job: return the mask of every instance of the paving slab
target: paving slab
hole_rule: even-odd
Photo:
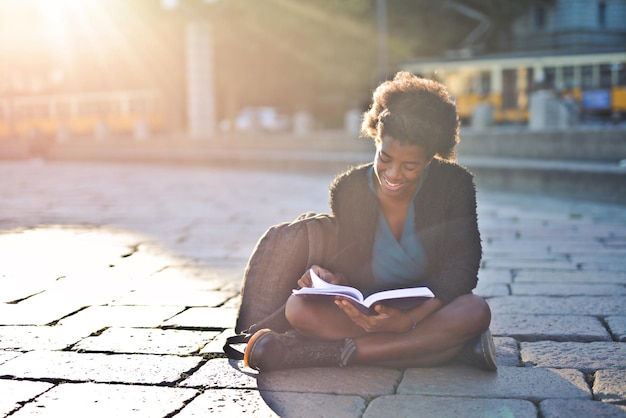
[[[207,354],[212,355],[217,354],[221,355],[224,354],[223,347],[225,343],[227,338],[236,334],[233,328],[229,328],[219,333],[215,338],[208,342],[205,345],[200,352],[201,355]]]
[[[540,367],[565,368],[578,369],[587,372],[605,369],[626,369],[626,344],[615,342],[590,342],[586,343],[574,342],[563,342],[542,341],[538,342],[521,342],[521,357],[523,363]]]
[[[572,283],[564,284],[526,283],[515,283],[511,285],[511,295],[516,296],[527,296],[531,295],[542,296],[581,296],[626,295],[626,287],[620,284],[584,284]]]
[[[0,324],[7,325],[45,325],[52,324],[72,314],[85,307],[85,305],[73,303],[69,306],[59,302],[59,304],[43,306],[40,307],[36,305],[22,303],[14,304],[0,303]]]
[[[163,326],[190,329],[223,328],[234,328],[238,311],[235,307],[230,308],[222,307],[218,308],[200,307],[192,307],[176,315],[164,322]]]
[[[496,347],[498,366],[511,366],[515,367],[521,365],[520,354],[519,352],[518,341],[513,338],[506,337],[502,337],[494,336],[494,343]]]
[[[62,350],[74,344],[90,334],[90,332],[78,328],[74,328],[57,326],[0,326],[0,350],[30,351],[31,350]]]
[[[215,390],[207,391],[203,393],[188,404],[175,416],[179,418],[203,417],[208,416],[241,417],[280,417],[267,403],[257,390],[253,389],[217,389]]]
[[[583,417],[621,418],[626,417],[626,406],[621,406],[595,401],[587,401],[572,399],[552,399],[541,402],[539,406],[541,417],[546,418],[560,418]]]
[[[600,283],[611,284],[626,284],[626,272],[594,271],[595,272],[583,271],[567,271],[551,272],[527,270],[522,270],[517,272],[514,279],[515,283],[550,283],[579,284]]]
[[[614,262],[583,262],[577,264],[579,269],[583,271],[594,272],[601,272],[605,271],[610,272],[624,272],[626,269],[626,265],[623,261],[619,264]]]
[[[149,278],[151,284],[166,284],[175,283],[179,284],[184,283],[189,286],[196,287],[200,287],[206,290],[219,290],[227,283],[237,282],[241,279],[243,270],[241,268],[240,262],[232,263],[226,263],[224,259],[219,263],[212,263],[209,265],[194,264],[170,265],[154,274]],[[185,259],[180,261],[184,263]],[[221,260],[217,259],[216,262]]]
[[[130,417],[164,417],[180,409],[190,400],[197,396],[198,392],[192,389],[133,385],[110,385],[94,383],[68,383],[59,385],[38,397],[32,402],[19,409],[12,417],[44,416],[49,417],[71,417],[82,418],[87,416]]]
[[[289,392],[268,392],[262,391],[261,395],[269,407],[281,417],[315,417],[360,418],[363,414],[366,405],[366,401],[363,397],[355,396],[337,395],[330,393],[325,394],[313,393],[304,394]]]
[[[605,320],[611,333],[616,341],[626,342],[626,316],[612,316],[605,318]]]
[[[222,358],[216,358],[208,361],[186,379],[179,383],[180,387],[212,388],[231,389],[257,389],[257,384],[258,372],[245,367],[242,361],[233,360]]]
[[[146,328],[159,326],[165,323],[168,319],[185,310],[185,306],[162,306],[108,305],[106,306],[91,306],[59,321],[57,325],[64,327],[86,328],[91,329],[93,333],[106,327],[142,327]]]
[[[417,416],[421,417],[438,418],[460,417],[467,418],[502,417],[537,418],[537,409],[533,403],[525,400],[503,399],[477,399],[458,397],[421,396],[407,395],[394,395],[390,396],[382,396],[375,399],[369,404],[362,418],[374,418],[388,416],[396,418],[412,418]]]
[[[161,384],[165,382],[173,383],[179,380],[183,375],[199,365],[203,359],[195,356],[184,357],[174,356],[144,355],[115,355],[49,351],[31,351],[0,365],[0,377],[5,376],[27,379],[56,379],[74,381],[112,382],[127,383]]]
[[[257,381],[258,388],[262,391],[283,392],[322,393],[328,393],[344,395],[358,395],[364,397],[387,395],[395,393],[395,389],[402,376],[402,371],[388,368],[355,366],[342,368],[317,368],[286,370],[259,374]]]
[[[539,315],[505,314],[499,313],[493,315],[490,329],[493,335],[513,337],[519,340],[526,341],[550,340],[557,341],[612,341],[611,336],[597,317],[577,315]]]
[[[496,398],[523,399],[535,402],[550,398],[591,399],[591,393],[583,375],[580,371],[574,370],[522,367],[499,367],[497,372],[487,372],[467,367],[439,367],[441,368],[407,369],[397,390],[397,394],[410,395],[445,396],[476,398]]]
[[[484,298],[489,298],[497,296],[509,296],[511,293],[509,284],[484,284],[479,281],[476,288],[473,291],[473,293],[480,296]]]
[[[489,299],[488,302],[494,316],[502,314],[528,314],[567,315],[612,316],[626,316],[626,296],[582,296],[560,297],[558,298],[546,296],[509,296],[507,297],[494,297]]]
[[[205,392],[192,401],[176,415],[177,418],[200,417],[215,415],[224,416],[275,417],[322,417],[355,418],[361,417],[365,406],[365,400],[357,396],[345,396],[326,394],[306,394],[279,392],[259,392],[255,390],[237,389],[218,389]]]
[[[606,402],[619,402],[623,404],[626,402],[626,370],[598,370],[595,374],[594,378],[593,389],[594,398]]]
[[[552,271],[572,271],[577,269],[577,266],[571,262],[558,259],[536,260],[522,260],[512,257],[508,259],[497,257],[491,259],[483,260],[481,264],[483,268],[494,269],[508,269],[506,270],[515,269],[515,270],[522,269],[535,270]]]
[[[5,416],[17,409],[27,402],[48,390],[54,386],[53,384],[44,382],[21,381],[11,380],[4,380],[0,379],[0,416]]]
[[[149,284],[132,292],[127,293],[116,298],[109,304],[114,305],[144,305],[167,306],[183,306],[190,307],[195,306],[216,307],[220,306],[228,300],[236,296],[237,292],[233,290],[229,291],[220,291],[191,289],[178,287],[175,283],[171,283],[168,287],[156,287]]]
[[[21,352],[13,351],[6,351],[2,350],[4,351],[0,351],[0,364],[4,364],[3,363],[19,356],[23,354]]]
[[[508,284],[512,283],[512,275],[511,271],[503,270],[499,270],[479,269],[478,274],[478,284]]]
[[[72,349],[76,351],[139,354],[168,354],[177,355],[196,354],[209,341],[216,337],[220,333],[215,331],[180,330],[172,329],[118,328],[108,328],[100,334],[86,338],[77,343]]]

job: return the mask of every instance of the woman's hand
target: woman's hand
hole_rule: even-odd
[[[328,270],[323,268],[316,265],[314,265],[311,267],[320,278],[325,281],[332,284],[344,285],[348,285],[348,280],[346,276],[340,273],[333,273]],[[310,274],[310,270],[307,270],[298,281],[297,283],[300,288],[307,287],[312,287],[312,282]]]
[[[367,315],[358,310],[349,300],[341,297],[336,297],[335,302],[338,307],[351,318],[353,322],[369,333],[381,332],[392,333],[400,333],[405,332],[414,327],[415,323],[409,312],[406,312],[379,304],[374,307],[378,315]]]

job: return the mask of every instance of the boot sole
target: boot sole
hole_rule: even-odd
[[[252,360],[252,354],[258,342],[265,336],[269,333],[274,333],[268,328],[262,329],[258,331],[252,336],[248,342],[246,349],[244,353],[244,365],[253,369],[258,370],[260,369],[256,366]]]
[[[485,366],[488,371],[496,371],[497,367],[496,350],[492,335],[489,329],[481,334],[481,344],[483,357],[485,361]]]

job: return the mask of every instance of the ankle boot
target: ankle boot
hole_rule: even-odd
[[[335,341],[330,341],[310,339],[299,335],[294,331],[280,334],[269,329],[258,330],[251,338],[244,353],[244,362],[246,366],[263,372],[277,370],[293,368],[320,367],[336,367],[346,365],[354,350],[354,343],[351,339]]]
[[[479,335],[466,343],[461,352],[458,358],[463,362],[487,371],[497,371],[497,364],[496,351],[493,339],[489,329],[488,329]]]

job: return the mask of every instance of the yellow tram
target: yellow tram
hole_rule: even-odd
[[[113,91],[108,92],[9,97],[0,97],[0,139],[13,138],[24,138],[35,135],[51,137],[61,134],[79,137],[92,135],[98,128],[114,134],[130,134],[140,124],[153,132],[163,129],[163,108],[160,96],[153,91]]]
[[[601,53],[508,55],[442,59],[434,61],[418,61],[404,65],[404,70],[440,81],[446,85],[457,104],[461,118],[469,121],[476,106],[481,103],[487,103],[493,106],[494,123],[509,123],[524,122],[528,121],[528,106],[529,96],[532,91],[540,89],[549,89],[560,95],[573,98],[581,115],[590,115],[618,119],[626,119],[626,51]]]

